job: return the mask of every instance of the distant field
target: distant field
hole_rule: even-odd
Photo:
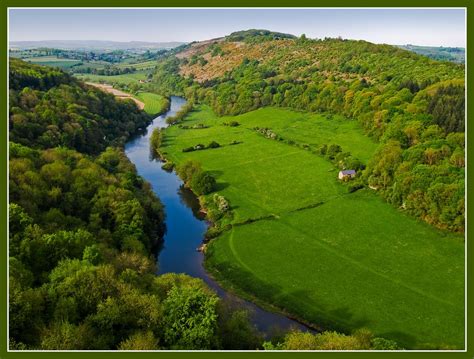
[[[168,103],[167,99],[160,95],[152,93],[146,92],[139,92],[135,97],[146,104],[144,110],[150,114],[154,114],[161,113],[165,107]]]
[[[77,64],[81,63],[82,62],[78,60],[68,59],[59,58],[54,56],[40,56],[38,57],[25,58],[22,60],[29,62],[40,65],[50,66],[54,67],[58,67],[64,69],[68,69]]]
[[[74,76],[80,79],[85,81],[98,82],[102,82],[111,84],[115,82],[115,83],[119,83],[129,85],[133,83],[137,83],[141,80],[145,80],[148,72],[142,71],[134,73],[121,75],[109,76],[102,75],[84,74],[74,74]]]
[[[138,70],[152,69],[157,66],[157,61],[155,60],[149,60],[151,61],[146,61],[138,63],[128,63],[126,62],[113,65],[118,68],[125,68],[129,67],[130,68],[134,68]]]
[[[218,179],[218,192],[229,200],[233,210],[232,229],[211,242],[206,261],[207,268],[228,287],[267,303],[272,303],[292,314],[324,327],[348,331],[361,327],[368,327],[378,335],[394,339],[407,348],[463,347],[463,297],[464,263],[462,238],[441,232],[402,213],[384,202],[374,193],[363,190],[349,194],[346,187],[337,180],[337,172],[331,163],[309,151],[261,136],[252,127],[269,127],[284,138],[315,146],[325,143],[337,143],[364,161],[373,155],[377,145],[363,135],[357,123],[335,116],[331,120],[322,115],[306,114],[283,109],[265,108],[235,117],[216,117],[208,107],[202,106],[188,116],[182,124],[190,126],[201,123],[211,127],[204,129],[180,129],[177,125],[166,128],[162,150],[169,159],[179,164],[188,159],[195,159]],[[183,148],[200,144],[206,144],[216,140],[222,148],[182,153]],[[222,124],[231,120],[239,121],[240,126],[229,127]],[[258,220],[250,224],[241,224],[249,219]],[[228,145],[233,141],[240,141],[238,145]]]

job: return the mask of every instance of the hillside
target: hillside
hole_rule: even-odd
[[[157,275],[156,249],[163,239],[165,227],[163,206],[148,183],[142,178],[122,147],[123,143],[151,121],[150,117],[129,100],[120,100],[80,81],[60,70],[12,59],[10,63],[9,228],[9,349],[14,350],[184,350],[222,349],[247,350],[270,348],[251,320],[251,312],[239,304],[217,296],[202,280],[185,274],[169,273]],[[312,349],[398,349],[398,344],[364,330],[349,335],[331,332],[314,334],[294,331],[266,336],[280,349],[305,348],[304,340],[312,340]],[[140,93],[144,101],[161,108],[161,96],[154,94]]]
[[[447,62],[439,62],[393,46],[372,44],[368,42],[337,39],[310,40],[303,36],[291,39],[266,37],[246,33],[246,36],[231,36],[188,45],[178,52],[159,61],[153,80],[158,89],[165,93],[184,94],[190,101],[207,103],[217,115],[236,115],[267,106],[287,107],[302,111],[338,114],[358,121],[366,133],[381,145],[362,175],[363,182],[375,189],[390,203],[440,228],[460,232],[464,231],[464,66]]]
[[[452,349],[464,346],[464,141],[464,99],[463,66],[438,62],[398,48],[359,41],[262,38],[247,32],[244,38],[227,37],[191,44],[177,54],[159,62],[153,82],[164,91],[184,94],[191,103],[176,116],[167,120],[171,127],[153,132],[159,153],[197,195],[212,225],[206,233],[205,266],[224,287],[263,306],[282,311],[322,329],[352,332],[364,327],[409,349]],[[354,170],[355,178],[341,178],[339,170]]]
[[[464,64],[465,62],[465,48],[459,47],[443,47],[423,46],[419,46],[413,45],[407,44],[409,45],[399,45],[400,48],[408,50],[414,52],[418,54],[423,55],[435,60],[444,61],[449,61]]]

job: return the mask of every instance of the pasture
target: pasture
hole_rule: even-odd
[[[157,66],[157,61],[155,60],[149,60],[151,61],[146,61],[135,63],[122,62],[122,63],[115,64],[114,67],[119,68],[133,68],[137,70],[148,70],[153,69]]]
[[[366,162],[378,146],[366,137],[355,122],[336,116],[329,119],[322,115],[306,114],[284,109],[266,108],[233,117],[216,117],[208,107],[201,106],[188,115],[181,124],[190,127],[199,123],[210,127],[199,129],[184,129],[175,124],[165,130],[161,150],[168,159],[178,164],[190,159],[196,160],[216,177],[219,193],[229,200],[233,211],[232,228],[210,243],[206,257],[206,267],[223,285],[263,304],[270,305],[321,327],[349,332],[360,327],[367,327],[377,335],[396,340],[405,348],[462,348],[464,337],[464,246],[462,237],[442,232],[408,216],[384,202],[369,189],[349,194],[346,186],[337,180],[337,171],[331,163],[310,151],[279,141],[267,139],[252,129],[256,126],[270,128],[284,138],[316,147],[323,143],[336,143]],[[222,147],[191,152],[182,152],[183,148],[200,144],[206,145],[212,141],[218,142]],[[223,126],[228,121],[238,121],[240,125],[235,127]],[[250,219],[256,222],[245,224]]]
[[[139,92],[135,97],[141,101],[145,104],[144,110],[148,113],[152,114],[156,114],[161,113],[168,103],[167,99],[160,95],[148,92]]]
[[[72,67],[81,63],[81,61],[72,59],[59,58],[55,56],[37,56],[39,57],[24,58],[23,60],[34,64],[47,66],[56,67],[60,68],[64,70],[70,69]]]
[[[107,83],[111,84],[116,83],[124,85],[137,84],[139,83],[139,80],[145,80],[148,72],[142,71],[137,72],[128,74],[116,75],[111,76],[90,74],[75,74],[73,75],[83,81],[86,81],[100,83]]]
[[[349,332],[361,327],[367,327],[380,336],[393,339],[406,348],[462,348],[464,337],[464,275],[463,246],[458,237],[442,233],[421,222],[402,214],[372,193],[365,190],[334,199],[318,207],[295,212],[277,218],[234,227],[217,240],[212,241],[207,252],[207,266],[216,277],[234,290],[273,305],[323,328]]]

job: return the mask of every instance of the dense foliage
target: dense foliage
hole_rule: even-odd
[[[224,38],[228,41],[244,41],[253,42],[274,40],[283,39],[288,39],[295,38],[295,36],[290,34],[268,31],[270,30],[258,29],[250,29],[246,30],[234,32]]]
[[[113,96],[79,82],[61,71],[51,68],[28,64],[16,59],[10,59],[10,140],[31,147],[44,149],[59,146],[64,146],[75,149],[84,153],[96,154],[102,151],[108,146],[121,144],[127,138],[138,130],[143,128],[151,121],[151,117],[138,109],[132,101],[116,101]]]
[[[170,92],[184,93],[190,101],[208,103],[218,115],[235,115],[265,106],[290,107],[299,110],[341,114],[357,120],[369,136],[380,142],[380,150],[365,171],[366,182],[379,191],[386,200],[439,227],[460,232],[464,231],[464,151],[463,136],[465,116],[464,65],[437,61],[388,45],[377,45],[366,42],[337,39],[311,40],[303,36],[296,39],[283,39],[254,42],[231,37],[218,45],[222,53],[218,56],[211,56],[216,43],[188,48],[177,57],[164,58],[159,64],[154,78],[158,86]],[[190,55],[205,58],[206,64],[192,63],[187,59]],[[392,153],[390,162],[382,153]]]
[[[198,162],[194,161],[187,161],[181,165],[177,168],[177,172],[186,185],[190,187],[197,195],[203,195],[208,194],[212,192],[216,189],[216,181],[214,177],[207,172],[202,170],[201,166]]]
[[[9,321],[11,349],[109,349],[132,350],[157,349],[256,349],[262,344],[261,336],[250,323],[246,312],[226,309],[224,304],[201,280],[178,274],[156,275],[156,262],[152,254],[164,231],[162,206],[151,190],[150,186],[139,177],[120,147],[105,147],[108,143],[99,137],[88,137],[83,147],[74,142],[47,142],[14,128],[19,132],[11,133],[10,151],[9,262]],[[59,138],[64,138],[68,126],[75,126],[79,112],[85,125],[98,113],[108,113],[110,126],[119,126],[115,119],[142,118],[145,125],[148,118],[133,107],[86,87],[59,71],[13,61],[11,68],[12,95],[11,112],[17,111],[19,103],[26,128],[44,111],[41,124],[48,126],[63,114],[57,104],[76,109],[65,114],[63,126],[56,127]],[[193,181],[205,191],[207,174],[203,172],[193,172]],[[26,100],[17,100],[26,92],[40,97],[41,109]],[[239,338],[238,343],[226,337]],[[127,136],[132,132],[126,131],[122,136]],[[101,124],[98,130],[107,128]]]
[[[282,341],[272,342],[265,342],[264,345],[265,350],[367,350],[371,349],[382,350],[398,350],[403,349],[398,346],[396,342],[382,338],[374,337],[368,330],[362,329],[357,331],[352,335],[347,335],[335,332],[324,332],[316,334],[294,331],[285,335]]]

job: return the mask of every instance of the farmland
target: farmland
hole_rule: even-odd
[[[69,59],[59,58],[55,56],[41,56],[37,57],[25,58],[24,61],[30,62],[34,64],[54,67],[58,67],[64,70],[67,70],[74,66],[75,66],[81,63],[81,62],[82,61]]]
[[[368,189],[348,194],[347,186],[338,182],[336,167],[311,149],[323,143],[336,143],[365,162],[374,155],[377,145],[364,136],[357,124],[342,117],[306,114],[285,109],[265,108],[235,117],[216,117],[208,107],[200,106],[179,125],[171,126],[165,131],[161,152],[170,160],[178,164],[190,159],[200,162],[203,168],[216,177],[218,193],[230,201],[233,216],[225,221],[234,225],[208,245],[206,266],[226,287],[266,305],[270,305],[315,325],[348,332],[361,327],[369,327],[375,334],[396,340],[406,348],[459,348],[463,346],[463,288],[464,258],[462,237],[437,230],[389,205]],[[286,141],[271,140],[256,132],[255,127],[269,127]],[[220,148],[183,152],[184,148],[207,143],[218,141]],[[238,127],[223,126],[230,121],[237,121]],[[192,129],[195,124],[202,124],[204,128]]]
[[[160,95],[148,92],[139,92],[135,97],[139,100],[143,102],[145,105],[144,109],[147,113],[152,114],[157,114],[162,112],[168,105],[168,100],[164,97]]]
[[[103,83],[107,83],[111,84],[116,83],[122,85],[138,84],[140,80],[145,80],[147,72],[141,71],[140,72],[118,75],[111,76],[90,74],[75,74],[75,78],[76,77],[84,81],[96,82]]]

